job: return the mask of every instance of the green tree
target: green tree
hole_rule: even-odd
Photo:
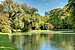
[[[48,13],[49,19],[46,21],[54,25],[56,29],[58,28],[62,28],[63,26],[63,21],[65,18],[64,14],[63,9],[60,8],[54,9],[48,12],[50,13]]]
[[[0,31],[5,32],[11,33],[11,29],[10,24],[11,26],[11,22],[12,21],[8,20],[8,15],[6,14],[0,14]]]
[[[74,5],[75,5],[75,0],[68,0],[68,4],[65,6],[65,8],[64,8],[66,13],[67,12],[69,14],[69,17],[67,18],[68,19],[68,23],[71,23],[72,28],[74,28],[75,29],[75,15],[74,14],[75,14],[75,6]],[[65,8],[66,8],[66,9]]]

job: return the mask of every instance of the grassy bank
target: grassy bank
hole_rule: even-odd
[[[54,34],[54,31],[50,30],[31,30],[33,31],[23,32],[14,32],[13,35],[27,35],[38,34]],[[56,34],[57,34],[57,33],[56,32]]]
[[[0,35],[0,50],[17,50],[17,49],[10,41],[7,35]]]
[[[32,31],[24,32],[13,32],[12,36],[13,35],[26,35],[39,34],[75,34],[75,32],[71,30],[60,30],[62,31],[58,30],[57,31],[49,30],[30,30]],[[2,35],[6,34],[10,34],[8,33],[1,33],[0,31],[0,34],[4,34]]]
[[[62,31],[58,31],[48,30],[31,30],[33,31],[25,32],[14,32],[13,35],[26,35],[39,34],[75,34],[75,32],[71,31],[73,30],[69,30],[65,31],[67,30]]]

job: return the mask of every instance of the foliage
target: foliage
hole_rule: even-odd
[[[74,0],[69,0],[67,6],[66,4],[63,8],[59,8],[53,9],[47,12],[45,12],[45,16],[41,16],[38,12],[38,9],[33,7],[31,7],[25,4],[20,4],[16,2],[13,0],[5,0],[4,3],[3,1],[1,5],[0,3],[0,12],[1,10],[0,15],[0,31],[5,32],[10,32],[12,29],[12,31],[15,30],[19,30],[23,31],[34,30],[44,29],[48,29],[48,23],[49,23],[54,26],[55,29],[71,29],[75,28],[75,14],[74,16],[75,12],[75,8],[74,4],[75,6]]]
[[[11,26],[11,22],[12,21],[8,20],[8,15],[7,14],[3,14],[1,15],[0,13],[0,31],[5,32],[9,32],[10,28],[11,30],[10,24]]]
[[[46,16],[49,16],[49,18],[47,22],[48,22],[54,25],[57,30],[58,28],[61,29],[59,28],[66,29],[70,29],[74,28],[75,19],[74,15],[75,17],[74,13],[75,15],[74,11],[75,13],[74,9],[75,11],[74,7],[75,9],[74,5],[71,5],[75,3],[74,2],[75,1],[69,1],[69,3],[66,5],[61,9],[62,8],[57,8],[52,10],[48,12],[46,12]],[[72,4],[71,2],[72,2],[73,2]]]
[[[9,29],[10,28],[10,30],[13,30],[13,29],[18,30],[19,29],[23,31],[27,31],[33,29],[34,26],[35,29],[39,29],[41,25],[40,21],[41,22],[41,17],[40,14],[37,13],[38,12],[38,9],[33,7],[29,7],[28,5],[25,4],[20,4],[13,1],[13,0],[5,0],[2,5],[0,5],[0,7],[1,7],[0,10],[4,10],[1,12],[3,14],[4,13],[4,14],[8,14],[8,17],[5,16],[0,18],[3,18],[2,20],[7,20],[7,21],[4,21],[4,23],[7,22],[8,24],[7,24],[8,27],[5,28],[6,24],[3,27],[0,28],[0,31],[4,31],[4,32],[7,31],[6,28]],[[2,25],[3,22],[1,21],[2,23],[0,25]],[[3,19],[6,18],[6,19]],[[3,28],[4,27],[4,29]],[[2,8],[2,9],[1,8]],[[11,22],[11,23],[10,23]],[[2,29],[3,29],[3,30]]]
[[[50,16],[48,17],[50,18],[46,21],[54,25],[56,29],[64,27],[63,26],[63,22],[65,21],[63,21],[65,18],[63,10],[60,8],[56,8],[58,9],[54,9],[50,11],[49,11],[48,15],[46,13],[46,16]]]
[[[68,19],[69,21],[69,23],[71,23],[72,28],[75,29],[75,5],[74,7],[75,3],[75,0],[68,0],[68,4],[64,7],[66,8],[65,13],[66,11],[69,15]]]

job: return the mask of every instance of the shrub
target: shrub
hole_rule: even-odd
[[[1,30],[3,31],[1,32],[6,33],[10,33],[12,31],[8,28],[6,28]]]

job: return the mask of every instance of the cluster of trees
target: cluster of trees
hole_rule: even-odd
[[[75,8],[74,4],[75,6],[75,1],[73,0],[68,0],[68,4],[66,5],[62,8],[57,8],[52,10],[48,12],[45,12],[45,16],[49,16],[49,18],[47,22],[49,22],[55,26],[55,29],[74,29],[75,27]]]
[[[58,8],[56,9],[54,9],[48,12],[46,12],[46,16],[49,16],[49,18],[47,22],[48,22],[54,25],[55,27],[55,29],[71,29],[72,27],[72,20],[70,18],[70,14],[69,13],[64,11],[64,9]]]
[[[74,7],[75,3],[75,0],[69,0],[67,5],[65,6],[67,7],[66,10],[70,15],[70,19],[68,20],[72,20],[72,25],[74,30],[75,28],[75,5]]]
[[[15,30],[19,30],[24,31],[33,30],[38,29],[36,30],[41,29],[45,29],[49,28],[46,26],[45,28],[46,23],[51,23],[55,28],[56,29],[70,29],[75,28],[75,14],[74,16],[75,12],[75,8],[74,4],[75,6],[75,1],[73,0],[69,0],[67,5],[66,5],[61,9],[62,8],[57,8],[52,10],[48,12],[45,12],[45,16],[41,16],[38,12],[38,9],[33,7],[31,7],[25,4],[21,4],[16,2],[12,0],[6,0],[1,3],[3,4],[0,4],[0,31],[5,32],[10,32]]]
[[[33,7],[31,7],[25,4],[21,4],[16,2],[12,0],[5,0],[4,3],[3,1],[1,5],[0,3],[0,12],[1,10],[0,15],[0,31],[5,32],[9,32],[17,30],[26,31],[31,30],[40,29],[42,25],[43,27],[45,20],[46,19],[42,19],[45,17],[43,17],[38,13],[38,9]]]

